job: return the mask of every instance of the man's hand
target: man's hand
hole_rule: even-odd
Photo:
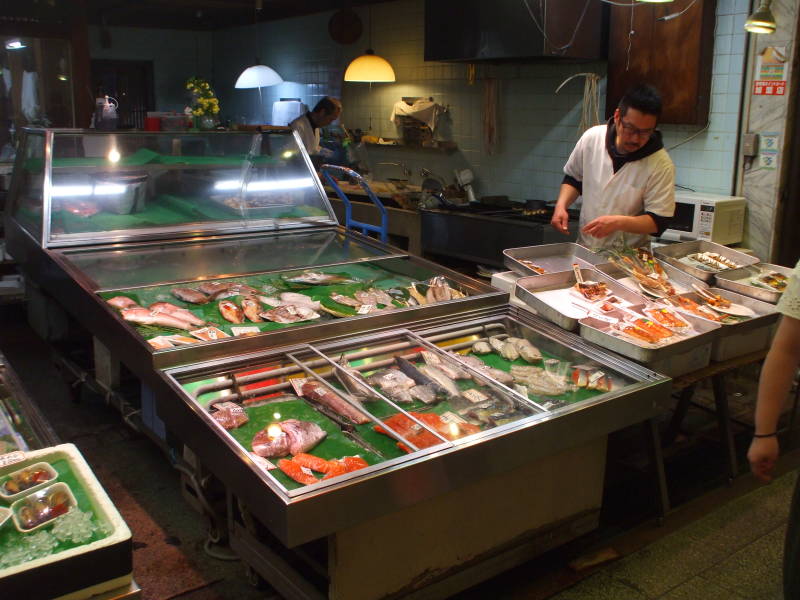
[[[747,456],[754,476],[766,484],[772,480],[772,476],[779,454],[779,444],[776,436],[765,438],[754,438],[750,446]]]
[[[620,229],[620,219],[618,215],[605,215],[596,218],[583,227],[582,232],[589,235],[599,238],[603,238]]]
[[[551,221],[551,226],[557,231],[565,235],[569,234],[568,225],[569,216],[566,209],[562,207],[556,206]]]

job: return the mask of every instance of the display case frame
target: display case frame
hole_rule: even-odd
[[[289,352],[302,350],[302,346],[275,348],[258,353],[160,370],[158,390],[172,401],[161,405],[165,420],[180,423],[182,433],[201,461],[221,478],[231,491],[243,500],[252,512],[286,547],[293,547],[424,500],[455,490],[474,481],[476,467],[481,469],[480,479],[484,479],[628,426],[646,421],[660,412],[669,398],[670,379],[591,344],[521,309],[505,306],[487,310],[461,314],[456,323],[449,319],[406,324],[408,329],[424,338],[492,322],[512,321],[633,379],[633,384],[581,403],[538,414],[487,432],[470,440],[432,448],[387,463],[362,475],[356,472],[320,488],[288,494],[256,465],[242,446],[228,435],[224,435],[205,409],[192,399],[181,386],[180,380],[201,372],[210,373],[219,368],[231,369]],[[354,343],[367,343],[377,335],[373,334],[352,338]]]

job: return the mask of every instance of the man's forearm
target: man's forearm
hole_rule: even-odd
[[[580,194],[578,190],[570,184],[562,183],[557,200],[556,207],[566,209],[573,204]]]
[[[646,215],[630,216],[619,215],[619,230],[630,233],[643,234],[650,234],[658,232],[658,227],[654,220],[651,216],[644,214]]]

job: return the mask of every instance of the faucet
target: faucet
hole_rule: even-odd
[[[379,162],[378,165],[392,165],[400,167],[406,179],[407,179],[412,175],[412,171],[402,162]]]

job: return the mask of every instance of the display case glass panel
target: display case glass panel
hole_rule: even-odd
[[[273,488],[293,497],[330,486],[445,450],[451,451],[591,405],[628,393],[640,383],[631,373],[569,347],[546,332],[506,315],[454,324],[421,332],[397,330],[334,342],[306,344],[277,350],[260,358],[192,366],[170,374],[187,401],[199,407],[211,427],[249,454],[256,469],[265,471]],[[531,349],[521,354],[502,350],[503,343]],[[481,344],[491,344],[487,353]]]
[[[43,204],[46,216],[43,236],[47,246],[64,246],[146,238],[194,236],[211,232],[276,230],[334,224],[336,220],[306,153],[291,130],[263,133],[241,132],[116,132],[52,130],[51,147],[45,154],[45,173],[50,175],[49,185],[41,184],[41,198],[30,195],[19,199],[23,203]],[[29,134],[22,145],[35,138]]]
[[[62,254],[83,273],[93,280],[99,289],[117,289],[208,278],[217,275],[239,275],[303,267],[312,268],[316,266],[355,261],[388,254],[389,250],[358,241],[335,229],[264,235],[227,236],[223,239],[207,239],[200,241],[152,242],[140,244],[128,244],[123,251],[115,247],[65,249]]]
[[[16,158],[11,198],[15,200],[9,204],[9,212],[38,242],[42,243],[44,216],[44,197],[43,192],[45,176],[45,134],[41,132],[29,133],[24,138],[24,142]]]

